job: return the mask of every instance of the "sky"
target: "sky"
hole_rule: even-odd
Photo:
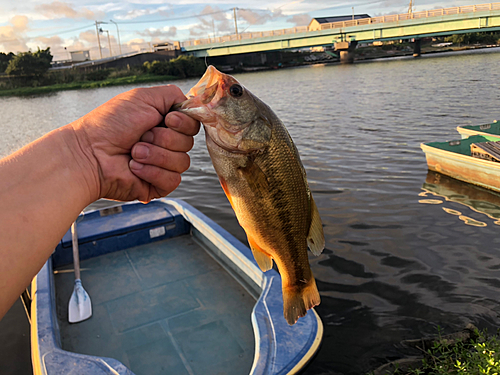
[[[180,0],[171,3],[160,0],[20,0],[0,0],[0,52],[15,54],[49,47],[55,61],[69,59],[71,51],[89,50],[92,60],[100,57],[97,39],[96,20],[98,24],[102,58],[121,53],[151,50],[152,44],[235,34],[234,8],[236,8],[236,24],[239,32],[255,32],[303,26],[307,26],[313,17],[337,16],[354,14],[368,14],[373,17],[408,12],[409,0],[354,0],[350,1],[302,0],[256,0],[241,2],[230,0],[219,0],[204,2],[197,0]],[[413,11],[419,11],[485,3],[471,0],[413,0]]]

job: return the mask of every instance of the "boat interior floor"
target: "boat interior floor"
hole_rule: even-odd
[[[62,348],[68,351],[117,359],[137,374],[248,374],[252,365],[254,353],[254,337],[251,322],[251,312],[256,300],[231,276],[188,234],[177,237],[80,261],[82,283],[92,300],[93,314],[90,319],[76,324],[68,323],[68,302],[73,291],[74,279],[71,264],[54,270],[57,312]]]

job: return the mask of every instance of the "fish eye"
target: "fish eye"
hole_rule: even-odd
[[[230,87],[229,91],[231,95],[231,96],[236,97],[241,97],[243,94],[243,87],[238,84],[234,84]]]

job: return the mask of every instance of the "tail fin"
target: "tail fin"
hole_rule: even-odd
[[[306,315],[307,311],[320,303],[320,297],[314,277],[311,278],[303,289],[283,287],[284,316],[289,325],[295,324],[299,318]]]

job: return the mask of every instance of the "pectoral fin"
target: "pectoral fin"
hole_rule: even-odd
[[[320,216],[316,205],[311,194],[311,224],[308,235],[307,240],[308,246],[312,253],[317,256],[321,254],[325,246],[325,242],[322,224]]]
[[[248,241],[252,250],[252,252],[257,263],[262,271],[265,272],[271,269],[272,267],[272,258],[263,252],[261,249],[250,236],[246,236],[248,237]]]
[[[239,168],[240,172],[254,192],[266,191],[269,187],[269,183],[265,174],[262,170],[253,160],[249,159],[246,166]]]

